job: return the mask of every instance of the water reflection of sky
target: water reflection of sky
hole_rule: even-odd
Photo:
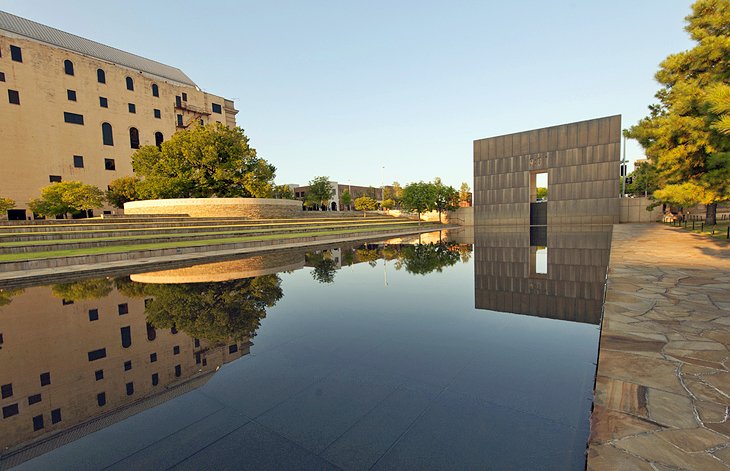
[[[388,246],[377,244],[300,255],[302,268],[274,275],[283,295],[268,305],[252,340],[237,339],[235,354],[228,343],[201,346],[213,361],[209,375],[196,359],[195,339],[189,335],[182,353],[191,367],[190,377],[203,378],[191,387],[135,415],[110,422],[109,426],[25,463],[26,468],[98,469],[113,464],[115,468],[246,469],[331,468],[357,469],[583,469],[598,333],[596,325],[475,309],[474,253],[466,244],[443,249],[458,255],[428,249],[420,252],[401,240]],[[146,349],[131,373],[122,371],[124,354],[113,354],[119,341],[119,315],[114,311],[105,330],[112,360],[103,386],[93,379],[84,348],[76,350],[83,359],[67,361],[69,369],[53,375],[59,384],[75,377],[76,403],[90,402],[95,410],[97,389],[103,388],[124,398],[125,375],[138,374],[136,381],[147,381],[157,363],[149,363]],[[2,405],[19,401],[23,422],[9,426],[12,418],[0,421],[0,435],[31,431],[33,412],[27,414],[26,383],[32,384],[43,361],[42,345],[33,359],[14,354],[13,337],[5,337],[2,380],[15,383],[18,397],[3,399]],[[53,299],[46,288],[29,288],[0,309],[0,331],[5,332],[13,303],[25,309],[32,301]],[[53,339],[59,328],[52,323],[69,321],[60,314],[35,328],[43,342],[75,342],[86,346],[90,339],[74,339],[72,330],[63,331],[64,339]],[[156,341],[149,341],[144,330],[132,329],[133,349],[162,341],[171,349],[186,332],[161,331]],[[145,294],[129,301],[142,304],[128,314],[131,325],[144,326]],[[88,325],[85,302],[75,303],[84,316],[78,326]],[[183,276],[200,278],[200,270],[187,270]],[[106,300],[108,310],[117,309],[118,299]],[[226,296],[215,290],[203,290],[205,296]],[[64,389],[53,391],[61,405]],[[115,289],[109,296],[125,296]]]

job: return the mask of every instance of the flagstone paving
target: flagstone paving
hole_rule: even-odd
[[[730,314],[730,244],[654,224],[614,225],[610,264],[603,322],[588,454],[588,469],[592,471],[615,470],[730,470],[730,464]]]

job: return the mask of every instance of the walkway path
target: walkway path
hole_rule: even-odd
[[[730,395],[730,244],[711,240],[660,225],[632,224],[614,226],[608,285],[602,330],[588,463],[588,470],[730,470],[730,422],[727,417]]]

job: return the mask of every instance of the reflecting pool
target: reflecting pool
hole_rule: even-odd
[[[529,230],[470,235],[459,232],[439,232],[375,243],[334,246],[311,252],[287,251],[110,278],[87,278],[51,285],[0,290],[0,384],[2,388],[0,431],[0,468],[54,469],[584,469],[601,309],[610,230],[591,235],[549,234],[545,246],[530,247]]]

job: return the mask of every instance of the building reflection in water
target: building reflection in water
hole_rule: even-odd
[[[527,227],[478,228],[475,234],[475,308],[595,324],[600,322],[607,268],[609,259],[612,226],[594,225],[571,232],[566,228],[536,232]]]
[[[16,464],[199,387],[207,382],[220,366],[248,354],[265,312],[283,297],[279,273],[308,267],[317,282],[333,282],[337,269],[358,264],[377,265],[381,259],[395,269],[420,276],[471,259],[472,246],[462,232],[433,233],[381,242],[325,248],[315,252],[285,251],[239,259],[112,278],[85,279],[53,285],[0,291],[0,383],[2,387],[0,433],[0,467]],[[72,427],[74,433],[60,433]]]

